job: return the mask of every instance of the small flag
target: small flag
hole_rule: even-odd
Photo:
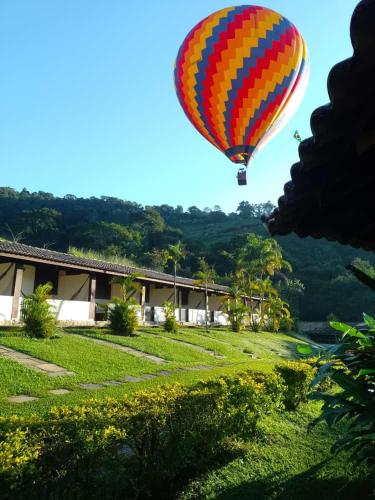
[[[301,143],[302,139],[298,131],[299,130],[296,130],[293,136],[299,143],[300,141]]]

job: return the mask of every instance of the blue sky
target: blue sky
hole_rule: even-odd
[[[173,85],[173,65],[178,48],[189,30],[204,17],[216,10],[233,4],[225,0],[145,0],[141,3],[124,0],[2,0],[0,8],[0,114],[0,185],[52,192],[57,195],[74,194],[81,196],[114,196],[144,204],[196,205],[201,208],[219,205],[226,211],[235,210],[240,200],[256,203],[269,200],[276,201],[289,177],[290,166],[298,159],[298,143],[291,137],[297,128],[304,138],[310,135],[309,121],[312,110],[328,101],[326,82],[329,70],[336,63],[352,55],[349,33],[350,17],[358,0],[265,0],[255,3],[278,10],[298,27],[309,47],[311,70],[310,82],[302,105],[287,127],[258,154],[248,172],[248,186],[239,188],[235,179],[236,167],[196,132],[178,104]]]

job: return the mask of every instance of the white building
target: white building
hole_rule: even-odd
[[[20,309],[23,297],[33,292],[38,285],[50,282],[53,286],[51,304],[56,313],[58,320],[66,324],[83,325],[93,325],[97,321],[103,320],[103,308],[99,305],[109,302],[112,297],[119,297],[121,292],[119,285],[110,283],[115,276],[137,275],[143,290],[135,295],[140,307],[141,320],[148,323],[159,323],[164,321],[162,304],[168,300],[174,300],[174,276],[147,269],[135,268],[112,263],[79,257],[63,253],[0,240],[0,325],[16,323],[20,320]],[[196,324],[205,324],[205,295],[203,287],[197,286],[192,278],[176,277],[178,305],[176,312],[177,319],[183,323]],[[224,297],[228,295],[228,288],[221,285],[211,284],[208,289],[209,317],[212,324],[227,325],[227,315],[222,311]]]

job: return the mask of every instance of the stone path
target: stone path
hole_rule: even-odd
[[[224,359],[224,356],[217,353],[216,352],[195,344],[193,344],[189,342],[177,339],[161,336],[155,333],[147,332],[148,333],[143,332],[144,335],[148,335],[157,336],[171,342],[181,344],[199,351],[214,357],[218,359]]]
[[[210,370],[218,367],[217,366],[201,365],[191,367],[179,368],[168,370],[162,370],[156,373],[152,374],[147,373],[136,376],[127,375],[116,380],[111,380],[100,383],[82,383],[78,385],[81,389],[90,391],[97,390],[112,386],[117,386],[129,383],[137,383],[159,377],[168,376],[177,373],[192,371],[197,371]],[[7,398],[8,402],[19,403],[24,403],[40,399],[39,398],[26,395],[19,395],[17,396],[12,396]],[[62,395],[70,393],[71,391],[64,389],[54,389],[47,392],[56,395]]]
[[[62,376],[70,376],[75,373],[64,368],[53,363],[47,362],[26,354],[4,346],[0,345],[0,356],[8,358],[32,369],[46,374],[51,377]]]
[[[139,350],[126,346],[122,345],[109,341],[103,340],[88,336],[81,335],[81,337],[98,344],[113,348],[113,349],[124,352],[133,356],[143,358],[157,364],[165,364],[169,362],[164,359],[154,355],[149,354]]]

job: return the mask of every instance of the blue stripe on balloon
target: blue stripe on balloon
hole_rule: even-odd
[[[273,91],[268,94],[267,99],[263,100],[261,104],[256,111],[250,121],[246,129],[245,133],[243,137],[243,144],[245,144],[246,138],[250,132],[256,121],[260,118],[267,108],[283,91],[289,87],[295,76],[297,70],[292,69],[289,75],[285,76],[281,84],[278,84]]]
[[[231,89],[228,93],[228,98],[226,102],[227,105],[224,113],[226,137],[228,142],[231,146],[235,146],[237,144],[230,144],[230,129],[231,113],[236,99],[240,90],[243,86],[245,78],[248,77],[251,70],[256,67],[259,59],[264,58],[266,50],[271,49],[273,43],[279,40],[282,36],[292,25],[287,19],[283,18],[277,24],[273,25],[272,30],[268,30],[265,38],[260,39],[258,46],[252,49],[249,57],[244,58],[242,67],[237,72],[236,78],[232,80],[232,85]]]
[[[196,95],[196,100],[199,112],[206,129],[212,138],[216,143],[216,140],[208,124],[205,113],[203,94],[204,86],[204,81],[207,77],[206,72],[209,62],[209,57],[213,54],[215,45],[219,40],[220,34],[226,30],[229,23],[233,21],[236,15],[240,14],[244,10],[249,8],[249,6],[238,6],[225,17],[220,20],[219,24],[215,26],[210,37],[207,38],[206,45],[201,54],[201,60],[197,66],[198,70],[196,74],[196,83],[195,87]]]

